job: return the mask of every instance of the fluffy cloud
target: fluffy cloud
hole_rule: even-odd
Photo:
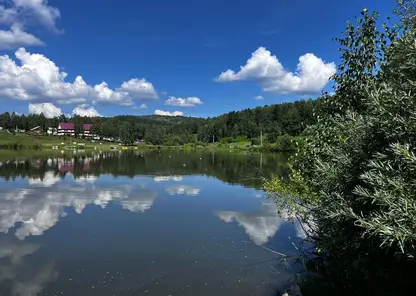
[[[202,101],[200,98],[196,97],[181,98],[177,98],[172,96],[173,97],[168,97],[170,98],[165,101],[165,105],[168,105],[182,107],[196,107],[196,105],[200,105],[204,103]]]
[[[78,104],[87,101],[102,102],[130,106],[134,104],[133,99],[153,98],[158,97],[152,85],[152,84],[143,79],[132,79],[123,83],[121,87],[115,90],[110,89],[106,82],[93,86],[88,85],[81,76],[77,76],[74,82],[69,82],[65,81],[68,74],[61,71],[55,63],[43,55],[39,54],[32,54],[21,48],[16,51],[15,56],[21,65],[19,65],[7,55],[0,56],[0,98],[33,101],[37,101],[63,103],[69,104],[74,103]]]
[[[259,95],[260,96],[257,96],[253,99],[258,100],[264,100],[264,97]]]
[[[319,93],[327,84],[330,78],[336,71],[336,67],[334,63],[326,63],[321,59],[317,57],[312,53],[308,53],[300,57],[296,73],[286,71],[283,66],[279,61],[276,56],[272,55],[266,48],[260,46],[252,55],[245,65],[240,67],[240,71],[236,72],[230,69],[220,74],[216,79],[219,82],[248,81],[246,80],[256,81],[260,84],[265,92],[272,92],[282,94],[296,93],[299,94],[306,94]]]
[[[7,8],[3,5],[0,5],[0,24],[2,24],[9,25],[13,23],[16,19],[15,19],[17,15],[18,14],[16,9],[12,8]]]
[[[72,111],[72,115],[76,115],[84,117],[102,117],[94,107],[88,107],[88,106],[84,104],[77,107]]]
[[[21,21],[25,17],[32,16],[39,22],[48,28],[54,31],[59,31],[56,27],[56,20],[60,18],[60,11],[56,8],[48,5],[48,0],[12,0],[12,6],[9,10],[13,11],[14,18],[11,19],[14,21]]]
[[[10,49],[15,48],[21,46],[41,46],[45,45],[41,40],[34,36],[30,34],[23,31],[21,26],[14,23],[9,31],[0,30],[0,49]]]
[[[132,98],[139,99],[155,99],[159,98],[152,84],[148,82],[144,79],[139,79],[135,78],[123,83],[119,89],[118,90],[118,91],[128,93]]]
[[[59,31],[56,27],[56,22],[60,17],[60,13],[58,9],[49,5],[47,0],[11,0],[7,2],[7,7],[4,5],[0,5],[0,24],[11,26],[9,31],[0,31],[0,49],[5,49],[14,48],[22,46],[35,46],[44,45],[44,43],[36,37],[22,30],[19,24],[31,24],[35,21],[52,31],[59,32]]]
[[[43,103],[39,104],[29,104],[29,113],[32,114],[39,114],[43,113],[43,115],[47,118],[51,118],[56,117],[62,115],[62,110],[54,105],[50,103]]]
[[[115,91],[109,88],[107,83],[106,82],[102,82],[102,83],[93,87],[93,91],[95,92],[93,99],[98,101],[110,103],[116,103],[122,105],[129,106],[133,105],[133,103],[131,99],[126,92],[121,92]]]
[[[156,115],[165,116],[183,116],[184,114],[183,112],[177,111],[170,112],[168,111],[159,110],[155,110],[154,114]]]

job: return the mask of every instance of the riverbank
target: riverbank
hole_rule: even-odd
[[[120,150],[135,149],[140,146],[124,146],[113,143],[98,141],[93,141],[85,139],[68,138],[64,138],[53,136],[34,136],[22,133],[13,135],[5,132],[0,132],[0,150],[22,150],[26,151],[35,150],[49,150],[53,151],[72,150],[96,150],[103,151]]]
[[[278,139],[277,143],[267,143],[263,145],[253,145],[250,141],[242,142],[235,142],[227,143],[223,142],[207,143],[200,142],[196,143],[190,143],[176,146],[158,145],[154,145],[146,143],[141,143],[134,145],[122,145],[115,143],[100,141],[95,141],[84,139],[64,138],[53,136],[34,136],[27,134],[11,134],[4,132],[0,132],[0,151],[13,150],[34,151],[40,150],[53,151],[77,150],[100,151],[129,150],[142,150],[165,149],[183,149],[190,150],[195,149],[218,150],[243,151],[262,152],[289,152],[294,150],[296,146],[295,143],[301,139],[287,136],[283,136]]]

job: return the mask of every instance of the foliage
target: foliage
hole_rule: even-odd
[[[410,278],[415,267],[416,219],[416,159],[416,34],[414,26],[397,25],[392,28],[385,26],[380,32],[377,25],[377,14],[365,10],[355,24],[348,24],[344,38],[338,40],[341,45],[341,62],[334,78],[336,94],[326,95],[319,110],[316,124],[305,130],[306,141],[299,144],[299,151],[293,158],[293,174],[290,182],[279,180],[266,181],[266,188],[279,204],[296,213],[308,224],[309,234],[316,248],[307,264],[308,270],[313,271],[315,276],[305,276],[303,286],[304,295],[333,294],[340,291],[347,295],[391,295],[410,292],[413,284]]]
[[[83,123],[80,117],[79,116],[75,116],[74,121],[74,131],[75,137],[80,137],[80,135],[82,135],[84,131],[83,128]]]
[[[281,151],[292,151],[296,150],[295,142],[293,141],[293,137],[290,136],[286,134],[285,135],[279,136],[276,141],[276,150]]]
[[[134,121],[129,121],[131,122],[123,122],[120,124],[118,133],[120,140],[123,144],[132,145],[135,141],[136,137],[136,126]]]
[[[258,146],[256,145],[261,145],[261,141],[260,138],[252,138],[251,141],[251,145]]]
[[[235,140],[231,137],[225,137],[227,138],[222,138],[220,142],[222,144],[226,144],[233,143]]]
[[[100,120],[99,119],[95,119],[93,122],[93,126],[91,128],[91,133],[96,136],[100,136],[99,137],[103,136],[103,126]]]
[[[240,143],[247,142],[248,140],[247,136],[238,136],[236,139],[236,141]]]
[[[156,126],[156,127],[151,128],[146,130],[145,138],[148,142],[153,144],[154,145],[162,145],[164,141],[165,129]]]

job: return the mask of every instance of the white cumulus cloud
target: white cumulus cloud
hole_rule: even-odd
[[[49,5],[47,0],[10,0],[8,1],[1,1],[0,8],[0,24],[7,26],[11,26],[9,30],[0,31],[0,49],[5,49],[16,48],[22,46],[35,46],[44,45],[44,43],[36,37],[29,33],[23,31],[21,24],[26,24],[30,25],[34,23],[38,23],[54,32],[61,32],[56,26],[56,22],[60,17],[60,11],[56,8]]]
[[[0,56],[0,98],[23,100],[29,101],[54,102],[61,104],[82,103],[87,101],[100,103],[100,102],[131,106],[134,105],[133,99],[153,98],[158,97],[152,85],[152,84],[143,79],[132,79],[123,83],[121,87],[115,90],[109,88],[106,82],[93,86],[87,84],[81,76],[77,76],[74,82],[66,82],[68,74],[64,72],[52,61],[43,55],[30,53],[23,48],[19,48],[15,53],[16,59],[20,62],[20,66],[10,57],[7,55]]]
[[[57,117],[63,114],[61,109],[50,103],[42,103],[40,104],[29,104],[29,113],[32,114],[39,114],[43,113],[43,114],[46,118],[50,118]]]
[[[17,24],[13,24],[9,30],[0,30],[0,49],[10,49],[15,48],[21,46],[41,46],[45,45],[41,40],[31,34],[23,31],[21,26]]]
[[[291,93],[302,94],[306,94],[319,93],[328,83],[331,76],[335,74],[337,66],[333,63],[326,63],[321,59],[310,53],[305,54],[299,58],[299,62],[295,73],[286,71],[276,56],[272,55],[270,51],[263,47],[259,47],[252,55],[245,65],[240,67],[240,71],[236,72],[230,69],[220,74],[215,80],[219,82],[248,81],[257,81],[265,92],[272,92],[280,94],[287,94]]]
[[[174,111],[172,112],[160,110],[155,110],[154,114],[156,115],[165,116],[183,116],[184,114],[183,112],[179,111]]]
[[[257,96],[253,99],[258,100],[264,100],[264,97],[259,95],[260,96]]]
[[[199,105],[203,104],[203,103],[201,99],[197,97],[179,98],[178,98],[171,96],[170,98],[165,101],[165,105],[168,105],[182,107],[196,107],[196,105]]]
[[[148,82],[144,79],[139,79],[135,78],[125,82],[124,82],[118,90],[119,91],[128,93],[132,98],[141,99],[155,99],[159,98],[152,84]]]
[[[12,0],[12,7],[9,9],[17,11],[14,13],[15,17],[21,19],[28,16],[32,16],[39,22],[48,28],[55,31],[60,31],[56,27],[56,20],[60,18],[60,11],[56,8],[48,5],[48,0]]]
[[[84,104],[77,107],[72,111],[72,115],[76,115],[84,117],[102,117],[94,107],[89,107]]]

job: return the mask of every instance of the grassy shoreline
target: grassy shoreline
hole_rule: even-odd
[[[0,154],[5,154],[5,151],[21,151],[25,153],[34,151],[53,152],[62,153],[62,151],[100,151],[104,152],[126,150],[146,150],[169,149],[183,149],[190,150],[195,149],[218,150],[240,151],[263,152],[280,152],[291,151],[292,147],[287,145],[280,148],[278,144],[266,144],[263,146],[254,146],[249,142],[223,143],[212,143],[194,144],[190,143],[188,144],[175,146],[159,145],[155,145],[144,143],[140,143],[136,145],[120,145],[116,143],[112,143],[100,141],[93,142],[86,139],[65,138],[53,136],[34,136],[26,134],[10,134],[3,132],[0,135]],[[293,141],[298,139],[289,139]]]

